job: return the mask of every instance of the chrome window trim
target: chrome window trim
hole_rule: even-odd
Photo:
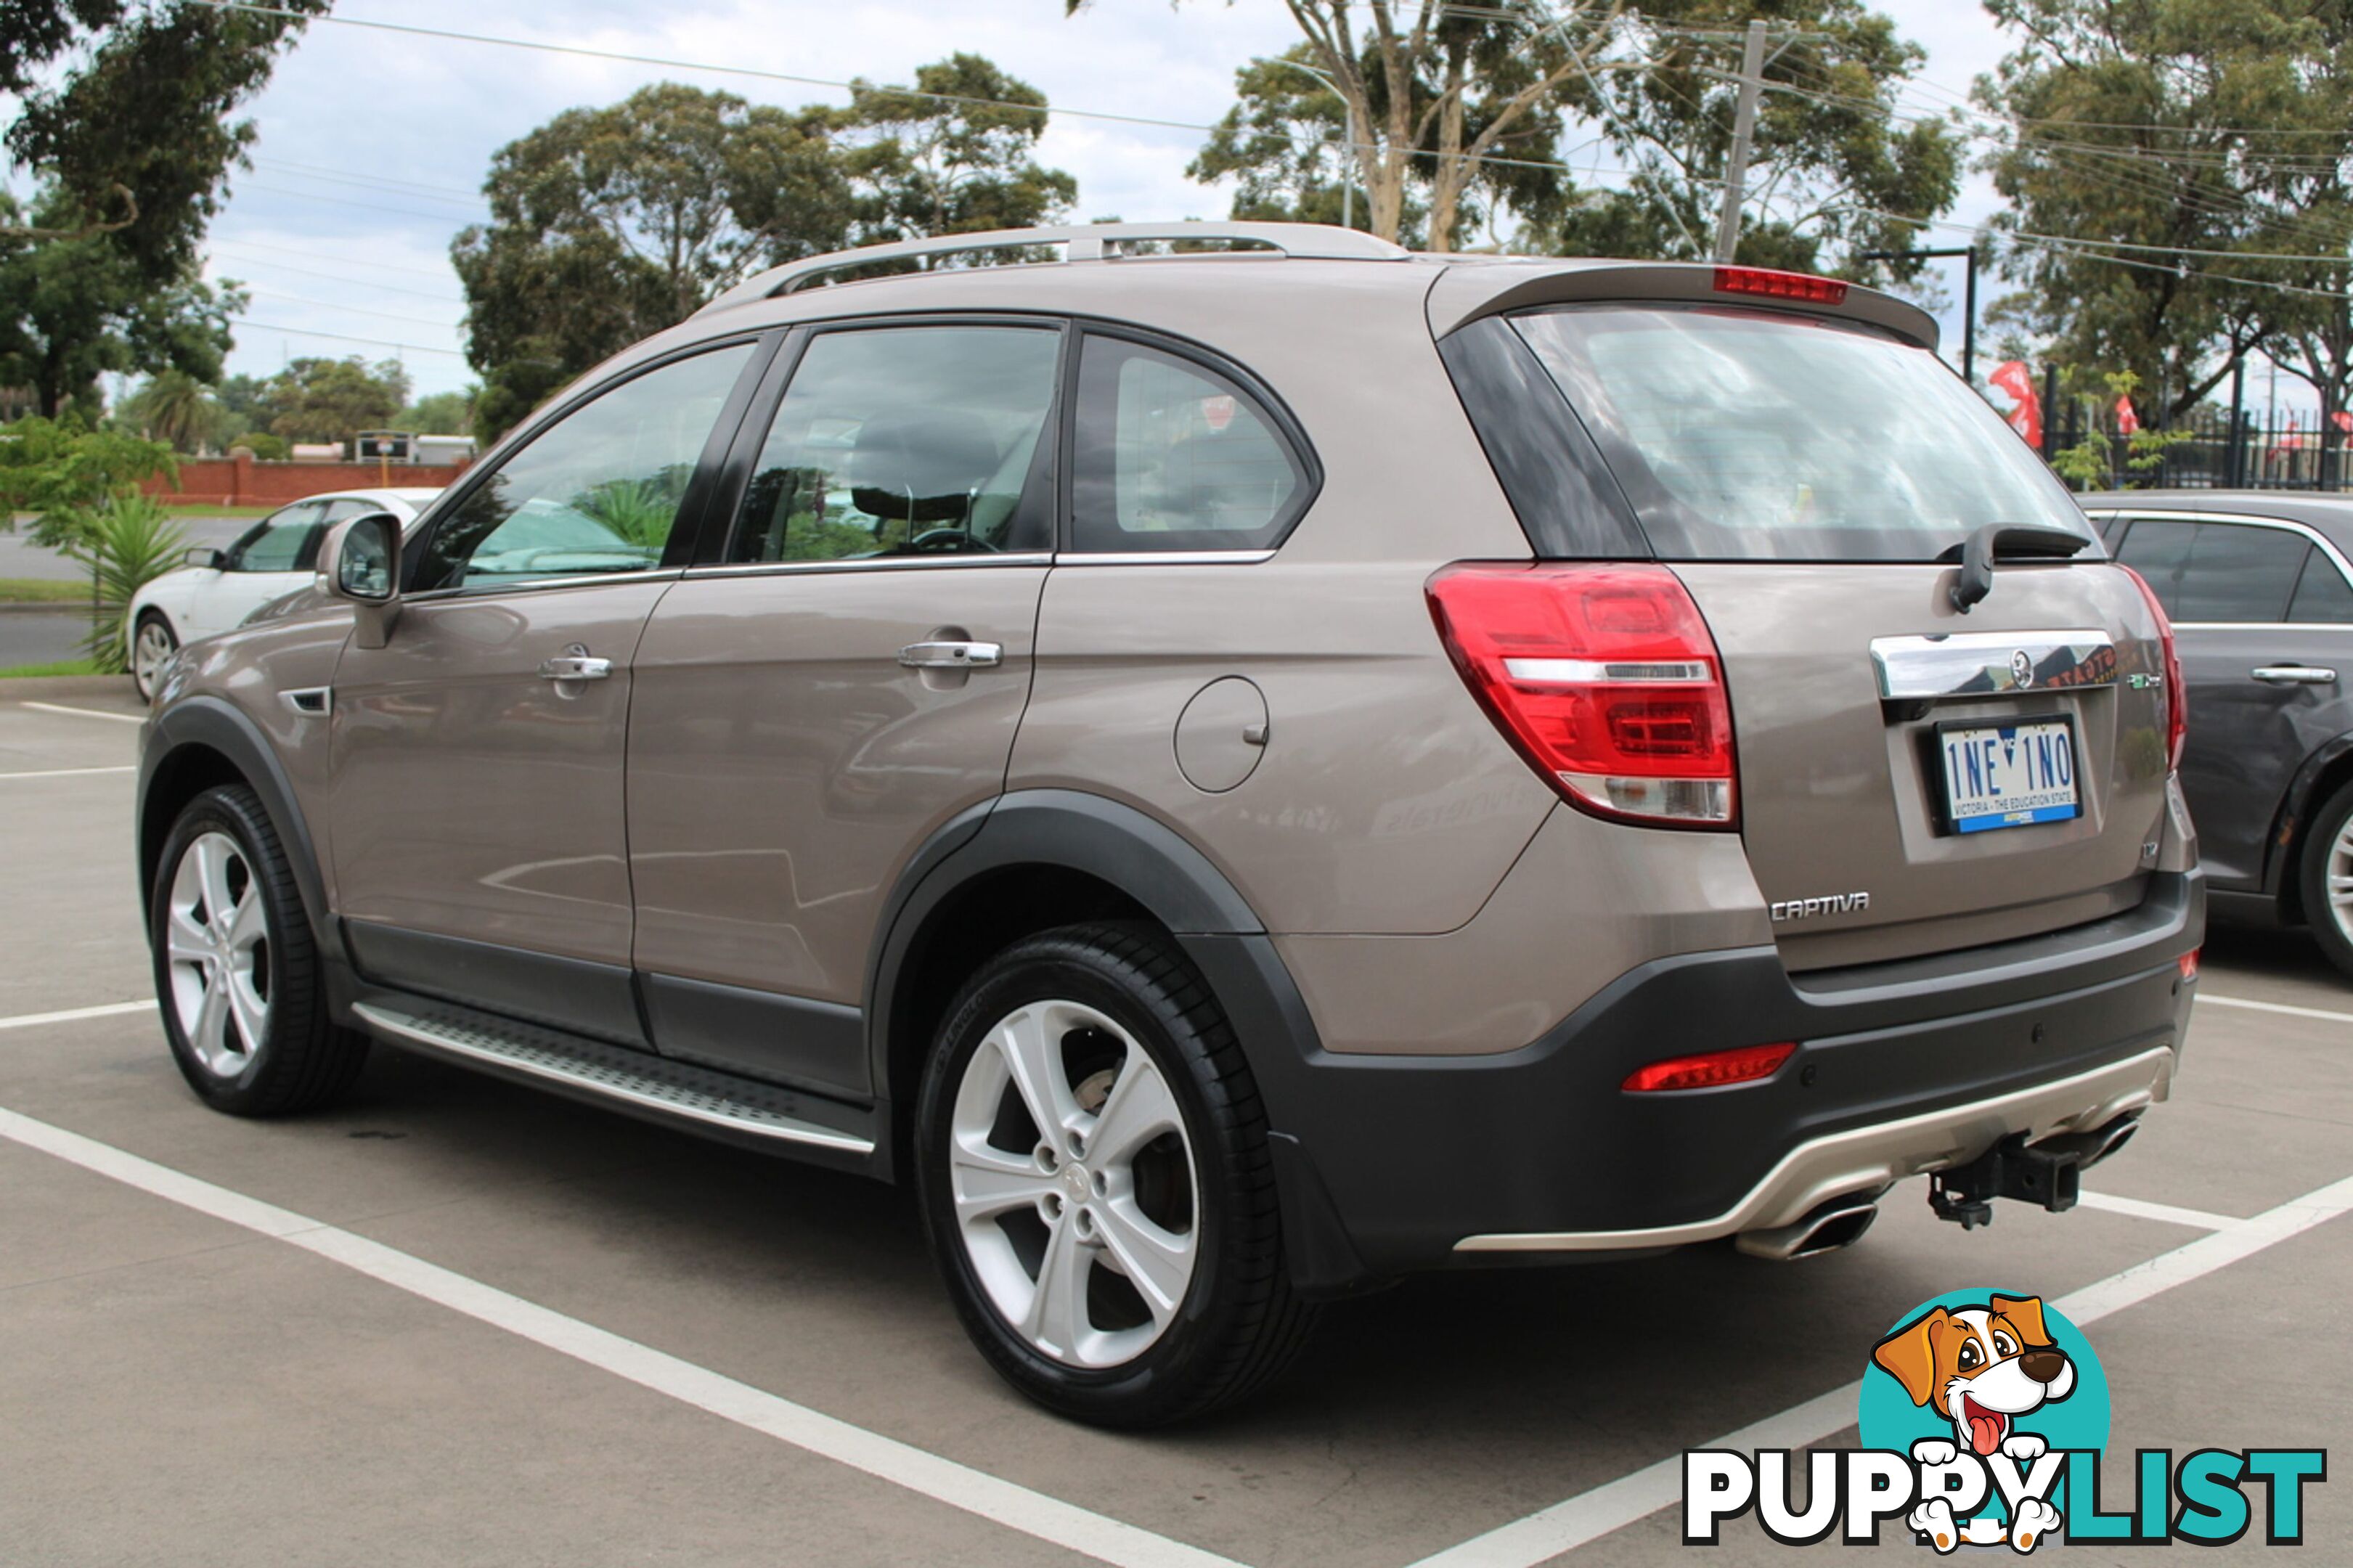
[[[862,571],[1051,565],[1054,560],[1050,553],[1042,552],[991,553],[943,552],[926,556],[857,557],[797,561],[717,563],[689,568],[682,574],[688,581],[784,574],[826,574]]]
[[[2106,632],[2093,628],[1883,637],[1871,639],[1870,653],[1882,700],[1928,700],[2004,694],[2017,690],[2052,691],[2089,689],[2114,685],[2116,662],[2114,641]],[[2047,675],[2022,686],[2010,679],[2015,656],[2022,652],[2039,673],[2053,658],[2072,657],[2073,679],[2053,681]],[[1970,690],[1971,683],[1982,680],[1989,684]]]
[[[2349,589],[2353,587],[2353,563],[2326,535],[2307,524],[2289,519],[2236,513],[2137,509],[2118,507],[2110,515],[2126,522],[2127,538],[2131,527],[2143,521],[2164,521],[2209,522],[2271,529],[2301,536],[2330,560]],[[2283,620],[2269,622],[2173,622],[2174,629],[2272,629],[2286,627],[2343,626],[2353,623],[2333,622],[2296,622]],[[2120,554],[2112,557],[2123,564]]]
[[[1092,565],[1184,565],[1254,564],[1271,559],[1278,552],[1273,548],[1225,551],[1155,552],[1145,551],[1086,552],[1066,552],[1055,556],[1055,564],[1062,566]]]
[[[685,569],[673,567],[626,573],[582,573],[521,579],[516,581],[433,589],[401,595],[397,602],[404,604],[429,603],[515,592],[534,592],[566,587],[677,579]]]

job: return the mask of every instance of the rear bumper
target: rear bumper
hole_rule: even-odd
[[[2197,872],[2157,875],[2134,910],[2068,931],[1926,959],[1791,977],[1771,947],[1680,955],[1633,969],[1528,1047],[1495,1056],[1338,1056],[1320,1049],[1263,937],[1190,938],[1187,943],[1236,1016],[1267,1101],[1295,1268],[1303,1287],[1335,1289],[1396,1273],[1507,1256],[1567,1258],[1659,1248],[1788,1224],[1827,1199],[1973,1159],[2007,1134],[2088,1131],[2167,1097],[2192,998],[2177,963],[2203,936],[2203,885]],[[1727,1089],[1630,1095],[1618,1087],[1640,1065],[1692,1052],[1784,1040],[1798,1046],[1772,1079]]]

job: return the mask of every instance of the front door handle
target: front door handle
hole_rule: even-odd
[[[611,659],[590,656],[584,645],[575,644],[566,648],[564,653],[544,660],[537,669],[540,679],[561,682],[607,679],[614,672]]]
[[[2334,668],[2296,665],[2274,665],[2257,668],[2250,672],[2253,679],[2267,684],[2279,685],[2333,685],[2337,679],[2337,671]]]
[[[899,650],[898,662],[904,667],[921,669],[954,669],[994,667],[1002,663],[1003,647],[998,643],[970,641],[925,641],[909,645]]]

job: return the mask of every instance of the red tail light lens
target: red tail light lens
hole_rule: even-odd
[[[2180,955],[2178,961],[2178,968],[2181,980],[2196,982],[2200,974],[2201,949],[2194,949]]]
[[[2130,567],[2123,567],[2141,593],[2159,629],[2162,649],[2162,670],[2168,707],[2168,754],[2169,770],[2178,771],[2182,759],[2187,730],[2187,697],[2174,632],[2163,605],[2145,579]]]
[[[1537,565],[1465,563],[1440,570],[1426,589],[1440,637],[1472,692],[1523,755],[1574,805],[1605,816],[1663,825],[1729,829],[1736,824],[1736,777],[1730,706],[1718,650],[1689,592],[1667,568],[1656,564]]]
[[[1825,304],[1838,304],[1843,300],[1849,289],[1844,281],[1815,276],[1755,268],[1720,267],[1715,269],[1715,285],[1716,291]]]
[[[1774,1075],[1795,1050],[1794,1042],[1740,1047],[1663,1060],[1639,1068],[1623,1081],[1621,1089],[1628,1091],[1643,1092],[1709,1088],[1759,1080]]]

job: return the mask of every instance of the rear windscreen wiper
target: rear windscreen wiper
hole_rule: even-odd
[[[2091,542],[2088,536],[2066,530],[2034,525],[1993,523],[1977,529],[1966,540],[1943,551],[1935,558],[1941,563],[1958,562],[1963,568],[1949,595],[1955,609],[1964,615],[1989,594],[1992,586],[1992,567],[1999,559],[2066,559],[2079,552]]]

